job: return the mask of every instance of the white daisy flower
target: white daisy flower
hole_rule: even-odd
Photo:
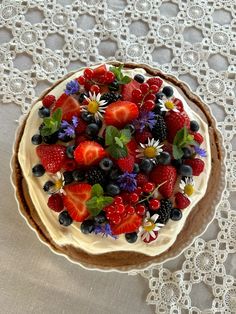
[[[194,182],[192,178],[188,177],[186,178],[184,179],[186,180],[181,180],[180,184],[179,185],[181,189],[187,196],[191,196],[195,191],[194,186]]]
[[[155,140],[153,137],[150,141],[150,138],[148,138],[148,142],[149,143],[145,144],[140,143],[140,147],[135,151],[138,153],[136,157],[141,159],[146,158],[150,159],[153,163],[155,163],[157,162],[156,157],[163,151],[161,147],[164,145],[158,145],[160,144],[159,140]]]
[[[106,105],[107,107],[107,103],[105,100],[101,100],[101,95],[99,92],[96,96],[95,92],[93,95],[90,91],[89,93],[89,97],[85,97],[85,100],[89,103],[86,105],[81,106],[82,110],[91,114],[94,115],[95,120],[97,121],[102,118],[105,111]]]
[[[63,175],[61,172],[57,172],[52,178],[54,182],[54,186],[52,186],[51,190],[50,188],[50,192],[53,193],[59,192],[60,193],[65,194],[65,192],[63,188],[64,188],[65,182]]]
[[[139,229],[141,238],[144,242],[144,240],[148,242],[149,242],[150,238],[150,237],[155,238],[157,238],[157,231],[159,231],[164,225],[165,224],[158,223],[156,222],[159,216],[158,214],[154,214],[151,218],[149,212],[147,212],[142,225]]]
[[[174,103],[175,102],[173,102],[170,100],[159,100],[160,106],[160,110],[163,111],[167,111],[165,112],[170,111],[179,112],[179,111],[176,107]]]

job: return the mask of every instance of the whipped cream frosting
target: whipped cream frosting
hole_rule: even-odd
[[[201,118],[197,113],[193,112],[188,105],[185,99],[174,86],[169,83],[164,82],[164,86],[167,85],[172,86],[174,90],[174,96],[178,98],[183,102],[184,108],[191,120],[195,120],[199,123],[200,131],[204,138],[204,143],[200,146],[207,151],[207,157],[204,158],[205,166],[204,172],[197,177],[194,177],[195,188],[195,192],[190,198],[192,204],[182,211],[182,219],[178,221],[169,220],[165,226],[160,230],[157,240],[147,244],[142,241],[139,237],[136,242],[131,244],[126,241],[124,233],[117,240],[110,237],[105,237],[99,234],[96,235],[92,233],[88,235],[83,234],[80,230],[80,223],[74,222],[68,227],[61,226],[58,221],[58,214],[48,208],[47,204],[48,196],[43,190],[43,186],[46,181],[51,179],[50,174],[46,173],[41,177],[35,178],[32,174],[32,167],[40,162],[38,156],[36,155],[35,146],[31,144],[31,137],[38,132],[38,128],[42,121],[38,116],[38,110],[42,105],[42,101],[38,101],[32,108],[27,119],[24,132],[20,144],[18,157],[24,177],[27,183],[30,197],[41,220],[45,226],[54,242],[60,246],[71,245],[79,248],[91,254],[98,254],[116,251],[133,251],[152,256],[158,255],[167,250],[175,241],[177,236],[182,229],[188,216],[192,209],[205,195],[211,170],[211,156],[210,143],[207,124]],[[54,87],[50,94],[54,94],[57,99],[62,94],[68,82],[82,74],[82,69]],[[144,76],[149,77],[145,70],[140,68],[136,69],[128,69],[123,71],[131,77],[138,73],[142,73]]]

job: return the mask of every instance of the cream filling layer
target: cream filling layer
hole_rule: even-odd
[[[91,254],[98,254],[116,251],[133,251],[145,254],[150,256],[154,256],[160,254],[168,249],[175,241],[177,236],[182,229],[191,210],[204,196],[207,188],[208,179],[211,171],[211,154],[209,137],[207,124],[199,117],[199,115],[191,110],[186,101],[173,85],[174,91],[174,96],[182,100],[185,110],[191,119],[197,121],[200,126],[200,131],[204,138],[204,142],[201,147],[207,150],[207,156],[204,160],[205,164],[205,171],[199,176],[194,178],[195,188],[198,192],[193,194],[190,198],[191,200],[191,205],[183,210],[183,216],[181,220],[177,221],[170,220],[159,232],[158,239],[146,245],[139,237],[136,243],[130,244],[127,242],[124,235],[120,235],[118,239],[93,234],[85,235],[80,231],[80,223],[74,222],[68,227],[61,226],[58,221],[58,214],[49,209],[47,205],[48,195],[44,192],[42,187],[46,181],[50,179],[50,175],[47,173],[41,177],[35,178],[32,174],[32,167],[39,162],[38,158],[35,151],[35,146],[31,144],[31,137],[38,132],[38,128],[42,121],[38,116],[38,109],[42,106],[42,102],[38,101],[32,108],[26,122],[25,129],[20,144],[18,157],[24,177],[27,183],[30,196],[32,201],[39,216],[49,233],[51,237],[59,246],[70,245],[77,247]],[[73,79],[81,75],[82,69],[56,86],[50,93],[54,95],[57,99],[64,90],[67,83]],[[134,69],[124,71],[133,78],[135,74],[140,73],[148,77],[149,76],[144,69]],[[163,85],[172,85],[166,83]]]

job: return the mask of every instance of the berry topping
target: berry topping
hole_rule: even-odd
[[[171,212],[172,208],[172,202],[168,199],[162,199],[160,202],[160,206],[158,210],[158,214],[159,216],[157,221],[160,223],[166,224],[170,217]]]
[[[106,187],[106,191],[108,195],[114,196],[119,194],[120,193],[120,189],[118,185],[110,183],[110,185],[109,183]]]
[[[110,93],[106,93],[101,96],[101,100],[107,101],[106,102],[107,106],[108,105],[119,100],[120,99],[120,95],[118,94],[116,94],[112,92]]]
[[[199,125],[197,121],[193,120],[191,120],[190,123],[190,130],[193,132],[197,132],[199,129]]]
[[[182,217],[182,212],[181,210],[177,208],[173,208],[171,211],[170,218],[171,220],[176,221],[180,220]]]
[[[128,241],[126,242],[132,243],[136,242],[138,237],[137,233],[135,232],[131,232],[133,233],[126,233],[125,235],[125,239]]]
[[[153,200],[152,198],[149,202],[149,207],[150,209],[155,211],[159,209],[161,204],[160,205],[160,200],[154,198]]]
[[[162,91],[165,95],[168,99],[169,98],[173,96],[174,92],[173,88],[170,86],[165,86]]]
[[[177,208],[182,209],[184,209],[189,206],[191,202],[190,201],[183,193],[179,192],[175,194],[175,201]]]
[[[182,164],[179,169],[180,174],[183,176],[192,176],[193,172],[191,166],[183,164]]]
[[[64,188],[66,195],[63,195],[63,200],[65,208],[67,209],[69,213],[73,220],[78,221],[82,221],[88,217],[89,213],[86,206],[86,202],[91,196],[91,185],[84,183],[75,183],[77,184],[67,185]]]
[[[87,234],[92,233],[94,229],[94,221],[89,219],[84,221],[81,224],[80,228],[82,233]]]
[[[126,156],[128,157],[121,158],[117,160],[117,163],[121,171],[126,172],[132,172],[134,167],[134,157],[131,155]]]
[[[106,154],[106,153],[103,147],[99,144],[95,142],[91,141],[85,141],[81,143],[80,143],[78,147],[76,148],[74,153],[75,159],[80,166],[89,166],[98,164],[100,160],[104,158]]]
[[[177,174],[176,170],[173,166],[169,165],[157,165],[152,171],[150,174],[150,178],[152,182],[153,182],[157,185],[161,185],[159,189],[159,191],[162,195],[162,196],[166,198],[170,197],[173,193],[175,184],[177,179]]]
[[[51,94],[47,95],[42,99],[43,106],[47,108],[50,108],[54,103],[56,99],[54,95],[49,95]]]
[[[102,170],[98,167],[92,167],[94,168],[90,168],[85,175],[85,179],[86,178],[88,183],[92,185],[96,184],[97,183],[103,185],[105,182],[105,176],[103,170]]]
[[[172,143],[175,136],[177,132],[185,126],[186,126],[188,129],[190,125],[190,121],[186,113],[184,112],[176,112],[172,110],[173,111],[169,111],[167,115],[166,113],[165,119],[167,130],[167,138],[170,143]]]
[[[192,169],[192,175],[194,176],[198,176],[203,172],[205,164],[204,165],[204,161],[198,158],[194,158],[196,159],[187,159],[183,162],[187,165],[189,165]]]
[[[38,111],[38,114],[40,118],[43,118],[51,116],[50,115],[50,110],[49,109],[45,107],[41,107]]]
[[[142,131],[144,132],[139,132],[135,134],[135,138],[138,143],[143,143],[141,144],[147,143],[148,139],[148,138],[152,138],[152,133],[148,131]]]
[[[53,182],[49,180],[50,181],[48,181],[44,184],[43,189],[45,192],[50,192],[51,190],[54,186],[55,185],[54,182]]]
[[[61,108],[62,110],[62,120],[71,121],[74,115],[75,116],[79,116],[80,114],[80,106],[77,100],[73,97],[69,95],[64,94],[63,93],[55,103],[52,110],[53,110],[54,113],[58,108]]]
[[[55,173],[61,169],[66,159],[66,147],[62,145],[56,144],[50,145],[42,144],[36,147],[36,152],[42,164],[46,171],[51,173]]]
[[[73,221],[71,217],[68,212],[69,211],[62,211],[59,215],[58,220],[59,218],[59,223],[64,226],[65,226],[65,227],[70,225]]]
[[[204,140],[203,136],[199,133],[197,132],[198,133],[193,133],[194,139],[195,141],[199,143],[199,145],[202,144],[202,143]]]
[[[133,98],[132,94],[134,89],[139,89],[140,85],[141,84],[136,81],[137,80],[132,80],[130,83],[122,85],[122,100],[127,101],[132,101],[133,99]]]
[[[158,157],[158,162],[164,165],[166,165],[170,164],[171,160],[171,156],[168,152],[164,151],[162,153],[161,151],[159,158]]]
[[[42,143],[42,136],[40,134],[36,134],[32,136],[31,141],[33,145],[38,145]]]
[[[138,229],[142,222],[142,217],[135,213],[131,215],[127,215],[119,224],[112,224],[111,227],[113,235],[118,235],[124,233],[130,233],[134,232]]]
[[[143,187],[148,181],[148,180],[147,176],[141,173],[139,173],[136,178],[137,184],[138,186]]]
[[[42,166],[44,165],[39,164],[35,165],[32,169],[32,172],[35,177],[39,177],[43,176],[45,172],[45,168]]]
[[[156,117],[156,122],[154,126],[151,131],[152,135],[155,140],[159,140],[161,142],[165,140],[167,136],[167,128],[164,120],[162,116],[158,115]]]
[[[107,171],[111,170],[111,169],[113,165],[113,164],[112,160],[108,158],[105,158],[101,160],[99,164],[100,168],[104,171]]]
[[[52,194],[48,199],[48,200],[47,204],[49,208],[56,212],[61,212],[63,210],[64,206],[63,201],[61,195],[57,193],[58,194]]]
[[[156,85],[154,86],[158,86],[159,90],[161,86],[162,86],[163,82],[161,79],[156,77],[157,78],[151,78],[147,80],[147,84],[149,84],[149,86]]]
[[[134,76],[134,80],[138,82],[139,83],[143,83],[145,80],[144,76],[141,74],[137,74]]]
[[[147,182],[143,187],[143,191],[146,193],[149,193],[153,191],[155,187],[155,184],[151,182]]]

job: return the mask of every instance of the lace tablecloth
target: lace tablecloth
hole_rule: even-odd
[[[236,313],[236,210],[235,206],[236,198],[236,91],[235,87],[236,71],[236,0],[174,0],[170,1],[152,0],[80,0],[75,1],[65,0],[27,0],[17,1],[3,0],[0,5],[0,68],[1,134],[1,165],[8,164],[16,125],[13,121],[19,118],[21,112],[26,113],[31,103],[45,88],[68,72],[82,66],[114,58],[125,61],[145,62],[177,76],[189,84],[194,91],[209,105],[218,122],[218,126],[222,132],[227,153],[227,186],[213,222],[203,236],[195,241],[178,259],[130,276],[123,274],[108,274],[86,271],[53,254],[39,242],[18,214],[9,181],[9,166],[4,167],[1,179],[1,210],[0,231],[1,249],[0,272],[0,302],[3,313],[139,313]],[[145,303],[145,297],[147,303],[156,307],[148,307]]]

